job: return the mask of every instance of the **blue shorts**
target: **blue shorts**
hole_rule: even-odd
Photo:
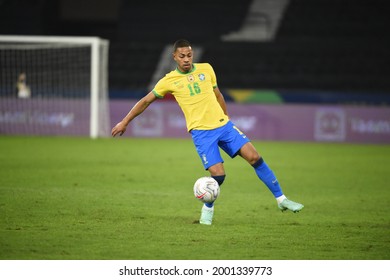
[[[244,133],[243,133],[230,121],[225,125],[216,129],[208,130],[191,130],[192,139],[198,153],[206,170],[210,167],[218,163],[224,163],[220,153],[219,147],[223,150],[232,158],[236,156],[243,145],[251,141]]]

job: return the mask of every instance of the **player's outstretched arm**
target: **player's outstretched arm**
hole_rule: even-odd
[[[126,130],[128,125],[132,120],[143,112],[150,104],[154,102],[157,98],[153,93],[154,92],[149,92],[148,94],[137,102],[129,112],[123,119],[123,120],[116,124],[112,129],[111,133],[114,138],[118,133],[121,137],[125,132]]]

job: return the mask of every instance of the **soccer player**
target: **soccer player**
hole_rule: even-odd
[[[129,123],[146,109],[152,103],[156,100],[162,98],[168,93],[172,93],[184,114],[188,131],[192,136],[194,144],[205,169],[221,186],[225,179],[225,171],[219,147],[231,157],[240,156],[248,162],[254,169],[259,179],[265,184],[275,197],[278,206],[282,211],[289,210],[296,212],[300,211],[304,206],[299,203],[287,199],[282,190],[277,179],[272,171],[245,134],[236,127],[229,119],[227,108],[224,98],[217,84],[217,78],[211,65],[207,63],[193,63],[193,51],[190,43],[186,40],[180,39],[175,42],[173,48],[173,58],[177,64],[177,68],[158,81],[153,90],[138,101],[124,118],[112,128],[112,136],[123,135]],[[211,225],[214,212],[214,203],[205,203],[202,208],[200,220],[201,224]]]

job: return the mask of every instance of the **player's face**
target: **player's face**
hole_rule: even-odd
[[[180,71],[183,72],[189,72],[192,68],[193,56],[193,52],[191,47],[183,47],[181,48],[177,48],[177,50],[173,53],[173,57],[177,64]]]

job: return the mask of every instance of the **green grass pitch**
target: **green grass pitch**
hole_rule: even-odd
[[[303,203],[305,207],[300,213],[280,212],[270,192],[257,178],[252,168],[241,158],[231,159],[223,153],[227,176],[216,204],[213,226],[205,226],[197,223],[200,215],[201,203],[194,198],[192,187],[197,178],[208,174],[203,168],[190,139],[139,139],[121,138],[92,140],[84,138],[42,137],[14,137],[0,136],[0,259],[31,259],[146,260],[150,259],[183,260],[225,259],[230,260],[345,260],[381,260],[390,258],[390,145],[373,145],[313,143],[253,142],[277,176],[286,195],[293,200]]]

